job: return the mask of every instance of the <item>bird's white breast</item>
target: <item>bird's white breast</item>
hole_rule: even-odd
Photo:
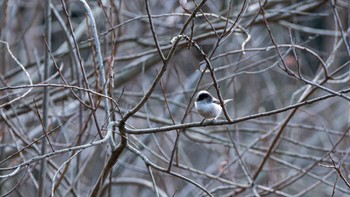
[[[220,114],[222,110],[221,106],[215,103],[209,103],[205,101],[197,101],[196,103],[195,101],[195,106],[200,115],[201,115],[206,118],[209,119],[217,118]]]

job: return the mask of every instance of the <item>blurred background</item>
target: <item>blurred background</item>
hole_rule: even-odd
[[[111,148],[108,142],[94,145],[86,149],[68,151],[44,158],[38,156],[100,140],[106,133],[107,123],[106,106],[101,95],[105,89],[110,97],[109,101],[111,121],[119,121],[123,115],[137,105],[149,90],[164,66],[166,70],[141,108],[127,120],[127,127],[135,130],[155,128],[184,123],[200,123],[202,118],[193,107],[195,94],[200,90],[207,90],[217,98],[219,93],[225,99],[234,98],[233,102],[227,104],[227,111],[233,122],[229,123],[223,113],[215,126],[193,126],[159,132],[154,129],[148,133],[128,134],[127,142],[151,161],[153,165],[145,165],[144,158],[125,148],[100,188],[100,196],[156,196],[155,186],[160,196],[283,196],[350,196],[349,118],[350,2],[346,0],[276,0],[268,1],[248,0],[236,0],[206,1],[202,7],[201,1],[171,0],[128,1],[112,0],[87,1],[95,19],[101,48],[95,48],[91,23],[82,3],[76,0],[0,0],[0,175],[0,194],[12,196],[65,196],[89,196],[111,155]],[[171,51],[175,39],[184,28],[183,34],[199,45],[200,50],[181,37],[175,51]],[[146,8],[148,2],[155,34],[160,49],[167,59],[162,59],[158,52]],[[14,176],[6,176],[15,170],[5,169],[28,161]],[[121,140],[119,128],[113,128],[113,139],[117,145]],[[102,52],[104,72],[98,68],[97,50]],[[205,58],[209,59],[215,78],[213,78]],[[99,76],[104,73],[106,80],[105,84]],[[171,172],[155,168],[168,169],[171,160]],[[189,17],[196,10],[196,17]]]

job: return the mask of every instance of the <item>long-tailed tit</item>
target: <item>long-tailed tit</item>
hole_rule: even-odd
[[[222,110],[222,108],[219,100],[215,98],[208,92],[204,90],[198,92],[196,97],[195,106],[195,107],[201,116],[202,116],[206,119],[212,119],[214,120],[219,117],[220,114]],[[232,99],[226,99],[228,100],[224,100],[224,104],[226,104],[228,102],[234,100]]]

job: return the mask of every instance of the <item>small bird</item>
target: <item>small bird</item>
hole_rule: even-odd
[[[208,92],[204,90],[197,92],[197,94],[195,103],[195,107],[201,116],[202,116],[206,119],[210,119],[214,120],[218,118],[222,110],[222,108],[219,100],[215,98]],[[228,100],[224,100],[224,104],[226,104],[228,102],[234,100],[232,99],[226,99]]]

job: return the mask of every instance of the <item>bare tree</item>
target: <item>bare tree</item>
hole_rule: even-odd
[[[350,194],[349,124],[350,34],[350,2],[346,0],[275,0],[169,1],[153,0],[135,1],[101,0],[96,1],[76,0],[2,0],[1,4],[0,49],[0,192],[1,196],[261,196],[346,196]],[[205,89],[218,99],[224,110],[217,120],[203,120],[194,107],[196,93]],[[234,99],[224,106],[224,99]]]

